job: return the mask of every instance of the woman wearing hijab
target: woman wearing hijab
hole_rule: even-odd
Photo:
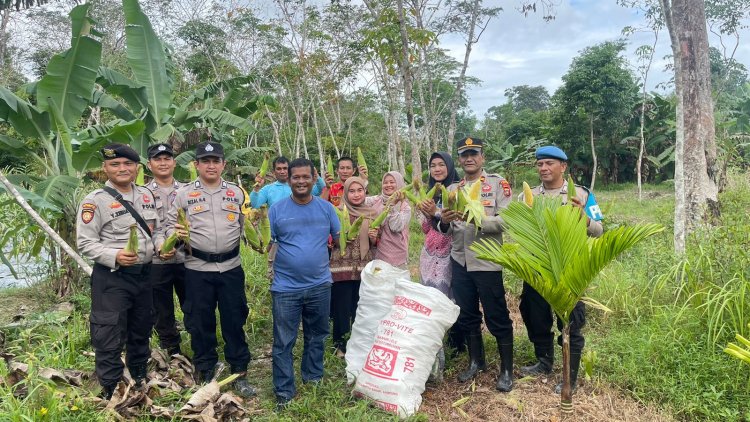
[[[409,224],[411,216],[411,209],[408,203],[404,200],[404,194],[398,191],[406,185],[403,176],[395,171],[389,171],[382,178],[382,191],[380,195],[368,197],[366,201],[367,205],[372,207],[378,215],[384,210],[387,203],[391,203],[391,209],[386,219],[377,232],[377,241],[374,259],[382,260],[396,267],[407,269],[409,233]]]
[[[425,234],[425,244],[420,255],[420,269],[421,283],[427,286],[434,287],[452,299],[451,286],[451,279],[452,275],[450,259],[451,245],[451,236],[442,233],[436,229],[444,199],[439,190],[433,200],[423,201],[419,207],[421,212],[419,216],[422,230]],[[442,152],[436,152],[431,155],[429,162],[429,187],[432,188],[438,181],[446,187],[460,180],[452,159],[448,153]],[[463,335],[455,325],[449,330],[448,345],[458,352],[464,351],[465,345]],[[441,380],[445,359],[442,347],[431,374],[431,379]]]
[[[342,207],[347,207],[352,224],[360,215],[364,217],[358,237],[347,243],[346,249],[342,257],[338,242],[334,242],[330,264],[333,283],[331,290],[331,317],[333,321],[332,341],[336,349],[336,356],[343,358],[346,352],[346,345],[344,338],[350,331],[356,312],[359,295],[359,289],[361,281],[361,272],[367,263],[372,260],[372,247],[376,241],[377,230],[369,230],[369,224],[377,215],[376,210],[365,204],[366,196],[366,182],[358,177],[349,177],[344,184]]]

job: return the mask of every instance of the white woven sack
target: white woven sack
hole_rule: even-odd
[[[390,312],[380,320],[374,342],[366,358],[362,371],[357,378],[354,390],[355,395],[368,397],[384,410],[396,413],[403,418],[408,417],[417,412],[422,401],[421,395],[425,388],[436,354],[441,347],[444,334],[453,325],[459,314],[459,308],[439,290],[408,281],[399,279],[396,283],[396,287]]]
[[[409,272],[391,265],[381,260],[373,260],[366,265],[361,274],[361,282],[359,292],[359,300],[355,319],[346,348],[346,363],[347,383],[352,384],[364,366],[365,359],[372,346],[379,321],[390,311],[395,291],[395,284],[397,279],[409,280]]]

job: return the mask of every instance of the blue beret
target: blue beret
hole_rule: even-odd
[[[559,148],[555,146],[547,145],[549,146],[543,146],[537,149],[535,155],[537,159],[545,159],[549,158],[567,161],[568,159],[567,155]]]

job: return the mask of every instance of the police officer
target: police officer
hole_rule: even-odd
[[[496,214],[511,202],[511,189],[509,183],[499,175],[486,173],[483,168],[484,161],[483,140],[476,138],[464,138],[457,142],[458,161],[466,174],[462,180],[449,186],[448,191],[471,187],[474,183],[481,183],[481,199],[485,213],[480,227],[465,222],[460,212],[442,209],[439,230],[452,236],[451,258],[452,270],[452,291],[460,312],[457,322],[460,329],[468,335],[469,367],[458,375],[458,381],[465,382],[475,377],[477,373],[486,369],[485,356],[481,330],[482,313],[479,307],[481,301],[485,322],[489,331],[496,337],[501,360],[496,389],[505,392],[511,391],[513,384],[513,339],[512,324],[506,302],[501,267],[491,262],[477,259],[475,253],[468,248],[475,241],[481,239],[493,239],[502,243],[502,219]]]
[[[151,273],[155,319],[154,328],[158,335],[161,348],[166,349],[169,355],[182,354],[180,346],[180,337],[175,318],[174,294],[176,294],[181,308],[184,303],[185,294],[184,277],[185,270],[184,263],[184,251],[180,247],[172,259],[164,261],[158,257],[153,258]],[[176,190],[185,184],[174,179],[173,175],[176,165],[172,146],[165,143],[159,143],[149,147],[147,151],[148,160],[147,165],[153,176],[153,180],[147,185],[154,195],[160,230],[166,227],[167,213],[176,195]]]
[[[186,326],[191,336],[191,345],[194,353],[193,362],[199,382],[207,382],[212,378],[218,361],[215,311],[218,303],[223,338],[225,343],[224,354],[232,373],[242,374],[233,383],[233,388],[242,396],[249,397],[255,394],[255,390],[249,383],[245,375],[251,358],[243,327],[249,312],[244,287],[244,274],[240,258],[240,238],[243,230],[244,216],[240,211],[245,197],[240,187],[225,180],[221,176],[226,164],[222,145],[214,141],[200,142],[196,147],[196,166],[199,178],[178,189],[167,218],[167,227],[163,235],[168,236],[175,230],[183,240],[189,235],[190,250],[185,259],[185,288],[186,298],[183,308]],[[185,210],[190,230],[177,223],[177,208]]]
[[[155,207],[155,198],[149,189],[133,184],[140,158],[137,152],[127,145],[112,143],[100,150],[104,159],[102,168],[108,179],[103,188],[94,191],[85,197],[78,210],[77,227],[77,245],[82,254],[95,262],[91,278],[91,290],[92,300],[90,320],[91,341],[95,352],[95,371],[102,388],[101,397],[108,400],[123,375],[122,350],[126,348],[126,363],[131,375],[138,386],[145,380],[149,350],[149,340],[152,327],[152,292],[149,274],[155,249],[152,235],[158,228],[159,221]],[[138,238],[138,248],[135,252],[125,250],[133,225],[136,229]]]
[[[537,170],[542,184],[532,189],[532,195],[561,196],[563,204],[567,203],[567,194],[569,189],[575,189],[575,197],[572,205],[580,208],[587,221],[587,234],[591,237],[600,237],[603,231],[601,216],[593,196],[587,188],[578,185],[569,186],[564,176],[567,166],[567,156],[560,148],[553,146],[542,146],[535,152]],[[552,331],[553,313],[550,306],[541,295],[524,281],[519,308],[530,339],[534,346],[537,363],[519,368],[523,376],[534,376],[551,373],[554,361],[553,335]],[[579,301],[572,312],[570,328],[571,372],[571,385],[575,388],[582,350],[586,341],[580,331],[585,324],[585,305]],[[563,384],[557,384],[555,392],[559,394]],[[562,323],[558,318],[557,323],[559,329],[562,330]],[[561,335],[557,343],[562,344]]]

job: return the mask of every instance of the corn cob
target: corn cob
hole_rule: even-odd
[[[252,210],[249,196],[242,183],[240,176],[238,174],[237,179],[238,185],[242,191],[244,196],[244,200],[241,206],[241,211],[245,217],[246,220],[249,219],[251,210]]]
[[[265,205],[261,207],[261,212],[259,218],[259,230],[261,238],[262,246],[263,248],[267,247],[270,243],[271,239],[271,234],[270,221],[267,214],[267,208]]]
[[[332,177],[334,177],[334,165],[331,157],[329,154],[327,161],[327,170],[326,168],[327,174],[325,175]]]
[[[441,184],[440,188],[441,192],[441,199],[444,208],[451,208],[448,204],[450,198],[450,194],[447,189],[447,187]]]
[[[342,211],[342,231],[347,234],[351,226],[350,215],[348,209],[349,208],[344,207]]]
[[[347,241],[352,241],[356,239],[359,235],[359,232],[361,227],[364,220],[364,216],[360,215],[351,225],[347,233]]]
[[[139,186],[143,186],[145,183],[145,176],[144,167],[142,164],[138,164],[138,166],[137,175],[135,180],[135,184]]]
[[[197,168],[196,170],[195,162],[191,160],[188,164],[188,168],[190,180],[193,181],[197,179],[198,177]]]
[[[266,175],[268,171],[269,163],[269,159],[268,154],[265,154],[264,159],[259,170],[259,171],[258,175],[262,178],[260,179],[265,178]],[[254,188],[256,188],[260,186],[260,185],[259,181],[254,184]]]
[[[480,199],[480,197],[482,182],[478,180],[478,181],[473,182],[475,183],[470,187],[468,194],[468,198],[475,201]]]
[[[405,180],[411,180],[413,176],[413,165],[410,163],[406,165],[405,170]]]
[[[532,207],[533,205],[533,195],[530,187],[527,182],[523,181],[523,194],[524,202],[527,206]]]
[[[377,229],[381,227],[388,215],[390,211],[391,207],[390,205],[387,205],[381,213],[370,223],[369,228],[372,229]]]
[[[367,164],[365,160],[364,156],[361,151],[360,147],[357,147],[357,158],[358,162],[357,165],[360,166],[365,167],[363,168],[367,169]]]
[[[444,208],[451,209],[449,210],[454,210],[456,209],[456,205],[457,195],[456,191],[448,192],[447,193],[447,190],[443,192],[448,194],[447,195],[445,200],[444,198]]]
[[[178,238],[176,233],[173,233],[169,236],[168,236],[162,245],[160,249],[160,254],[165,254],[169,252],[173,249],[174,249]]]
[[[456,195],[455,210],[456,211],[463,213],[465,209],[467,202],[463,188],[459,187],[456,191]]]
[[[442,186],[442,184],[438,182],[426,193],[425,199],[424,197],[423,200],[432,199],[433,199],[435,195]]]
[[[403,191],[406,197],[412,204],[417,205],[420,201],[420,199],[413,193],[409,190],[408,189]]]
[[[187,231],[187,235],[182,239],[185,246],[185,250],[188,255],[192,254],[192,250],[190,244],[190,238],[189,234],[190,230],[188,221],[184,209],[178,206],[177,211],[177,223],[183,226],[186,231]]]
[[[246,221],[244,229],[245,237],[249,243],[252,248],[258,251],[262,251],[263,248],[258,230],[250,221]]]
[[[127,244],[126,243],[125,251],[130,253],[137,254],[138,252],[139,241],[138,236],[138,230],[136,225],[130,225],[130,232]]]
[[[576,190],[575,185],[573,179],[569,173],[567,183],[568,181],[567,192],[567,201],[568,205],[573,203],[572,199],[576,198]]]

